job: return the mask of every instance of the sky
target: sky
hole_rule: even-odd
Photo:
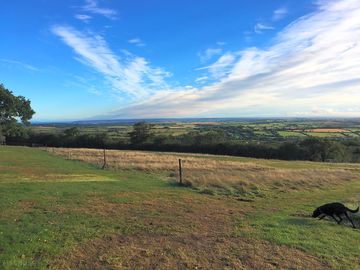
[[[0,0],[0,83],[17,94],[29,98],[36,113],[33,119],[39,121],[52,121],[93,119],[214,117],[360,117],[360,0],[354,0],[190,0],[41,0]]]

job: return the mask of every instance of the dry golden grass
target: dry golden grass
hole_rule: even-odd
[[[183,176],[184,182],[205,192],[211,193],[218,192],[228,194],[238,195],[248,193],[259,194],[264,190],[275,189],[283,191],[306,189],[328,186],[360,178],[360,166],[348,164],[341,165],[337,164],[324,166],[309,166],[309,163],[303,162],[304,165],[296,168],[280,167],[277,160],[277,167],[268,166],[261,162],[253,161],[220,160],[214,156],[207,155],[207,156],[191,154],[165,153],[146,152],[138,151],[106,150],[107,168],[118,170],[138,170],[150,173],[164,173],[174,179],[178,179],[178,159],[181,158],[183,162]],[[74,160],[78,160],[94,164],[100,167],[103,165],[103,150],[91,149],[47,148],[50,153]]]

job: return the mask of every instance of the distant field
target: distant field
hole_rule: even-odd
[[[278,132],[280,136],[285,137],[304,137],[306,136],[302,133],[294,131],[280,131]]]
[[[360,204],[360,189],[359,164],[335,164],[304,162],[290,162],[275,160],[261,160],[223,156],[175,154],[120,151],[109,151],[109,168],[101,171],[101,152],[89,149],[52,149],[44,150],[21,147],[8,147],[0,146],[0,269],[170,269],[357,269],[360,264],[359,230],[352,229],[346,221],[340,226],[329,219],[315,220],[309,217],[315,207],[327,201],[341,201],[352,208]],[[178,186],[176,176],[178,157],[184,160],[184,177],[192,185],[187,187]],[[360,215],[352,215],[354,222],[360,227]],[[69,159],[83,159],[87,162]]]
[[[347,138],[345,137],[351,138],[355,138],[360,136],[350,129],[330,128],[315,128],[317,129],[312,129],[296,130],[284,132],[282,131],[279,132],[280,135],[285,137],[298,136],[307,136],[320,137],[327,138],[325,137],[340,138]]]
[[[312,129],[304,130],[304,132],[308,132],[321,133],[346,133],[351,131],[344,129],[328,128],[319,128],[317,129]]]
[[[154,135],[178,136],[192,132],[197,131],[201,133],[208,132],[212,130],[224,131],[227,136],[233,140],[246,141],[268,141],[273,142],[282,141],[287,139],[292,140],[311,136],[347,139],[348,138],[355,138],[360,136],[360,123],[357,121],[335,121],[287,120],[261,120],[245,121],[236,120],[232,121],[203,121],[183,122],[179,121],[159,122],[153,123],[152,131]],[[34,125],[29,127],[34,133],[46,133],[59,134],[63,133],[65,129],[76,126],[80,130],[80,134],[97,134],[106,133],[111,139],[115,139],[129,140],[129,133],[133,129],[131,124],[72,125],[52,125]]]
[[[305,132],[303,133],[309,136],[318,137],[324,137],[322,138],[329,137],[342,137],[346,136],[344,134],[335,132],[336,133],[324,132]]]

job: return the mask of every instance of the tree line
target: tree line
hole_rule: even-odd
[[[302,140],[269,144],[260,142],[254,143],[241,142],[227,138],[226,134],[220,131],[210,131],[206,133],[194,132],[176,136],[167,135],[159,135],[151,132],[151,124],[142,122],[134,125],[132,130],[129,134],[130,140],[110,138],[107,133],[91,134],[81,134],[79,128],[75,127],[66,129],[62,134],[26,132],[7,137],[7,143],[24,145],[56,147],[93,148],[121,149],[126,150],[141,150],[175,152],[200,153],[209,154],[239,156],[270,159],[295,160],[303,160],[327,162],[360,162],[360,140],[350,140],[342,142],[330,139],[310,137]]]

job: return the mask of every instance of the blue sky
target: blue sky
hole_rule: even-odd
[[[62,120],[83,119],[191,117],[212,117],[345,116],[360,117],[360,0],[304,0],[298,1],[282,0],[262,1],[244,0],[184,0],[180,1],[152,0],[115,1],[105,0],[57,1],[35,0],[29,1],[14,0],[0,2],[0,82],[16,94],[25,96],[31,100],[36,113],[34,120]]]

